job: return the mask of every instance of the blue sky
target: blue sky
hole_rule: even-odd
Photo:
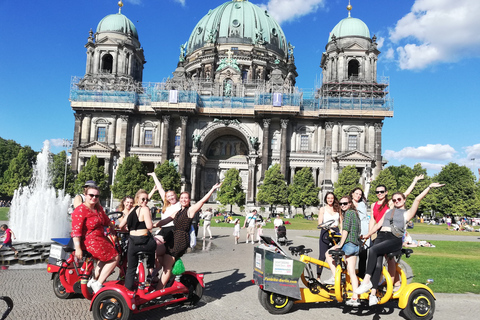
[[[477,132],[480,79],[479,73],[480,67],[480,0],[351,0],[353,17],[361,19],[368,25],[371,35],[376,34],[381,53],[378,65],[378,75],[390,77],[390,94],[394,101],[394,117],[384,120],[382,153],[390,165],[404,164],[411,166],[419,162],[433,174],[439,171],[442,166],[452,161],[475,170],[480,167],[480,140]],[[73,137],[74,117],[68,101],[71,76],[84,76],[86,59],[85,46],[90,28],[95,30],[98,23],[104,16],[118,12],[117,0],[98,0],[68,1],[63,0],[29,1],[0,0],[0,19],[4,29],[0,54],[0,137],[13,140],[39,151],[47,138],[53,142],[52,152],[62,151],[57,141]],[[144,71],[144,82],[160,82],[171,76],[178,60],[180,45],[186,42],[196,24],[207,12],[227,0],[125,0],[122,12],[136,25],[147,62]],[[319,65],[330,32],[339,21],[347,16],[348,0],[251,0],[255,4],[264,6],[280,23],[287,38],[295,47],[295,59],[298,73],[297,86],[309,91],[319,83],[321,72]]]

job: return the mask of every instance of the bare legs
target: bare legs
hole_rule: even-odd
[[[118,263],[120,259],[119,255],[116,256],[116,257],[107,262],[98,262],[94,273],[95,277],[100,284],[103,284],[111,273],[113,272]]]
[[[162,274],[161,279],[157,286],[157,290],[162,289],[164,288],[170,278],[172,274],[172,269],[176,259],[168,254],[164,254],[162,263],[163,265],[163,270]]]

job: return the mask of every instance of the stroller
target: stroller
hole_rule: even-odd
[[[281,245],[286,245],[286,244],[288,240],[286,234],[286,227],[283,225],[277,227],[277,232],[276,236],[277,238],[277,242]]]

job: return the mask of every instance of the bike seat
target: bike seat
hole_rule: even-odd
[[[395,251],[387,254],[387,258],[390,259],[397,258],[395,257],[401,256],[402,252],[403,254],[403,249],[400,250],[396,251]]]
[[[340,257],[346,254],[345,253],[344,251],[340,249],[335,249],[337,250],[330,250],[329,252],[332,256],[332,257],[336,258],[334,257]]]
[[[410,256],[413,252],[413,250],[411,249],[402,249],[402,254],[404,254],[406,258],[409,258]]]
[[[141,258],[149,256],[153,254],[154,254],[154,253],[142,251],[137,252],[136,255],[140,258],[138,259],[143,259]]]
[[[292,246],[288,248],[290,250],[292,254],[299,253],[306,247],[303,245],[299,245],[301,246]]]

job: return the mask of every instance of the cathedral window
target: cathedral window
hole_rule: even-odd
[[[106,142],[106,127],[97,127],[97,138],[96,140],[100,142]]]
[[[145,130],[144,135],[144,144],[149,146],[153,145],[153,130]]]
[[[357,148],[357,135],[348,135],[348,150],[356,150]]]
[[[175,147],[179,147],[180,145],[180,135],[176,135],[175,138]]]
[[[303,133],[300,137],[300,150],[303,151],[308,151],[309,149],[309,139],[308,135],[304,134]]]
[[[272,150],[276,150],[277,148],[277,139],[275,138],[274,137],[271,141],[271,148]]]
[[[353,59],[348,62],[348,79],[353,79],[358,78],[359,74],[359,64],[358,60],[354,59]]]
[[[111,54],[105,54],[102,58],[102,62],[101,71],[104,73],[112,73],[113,65],[113,58]]]

